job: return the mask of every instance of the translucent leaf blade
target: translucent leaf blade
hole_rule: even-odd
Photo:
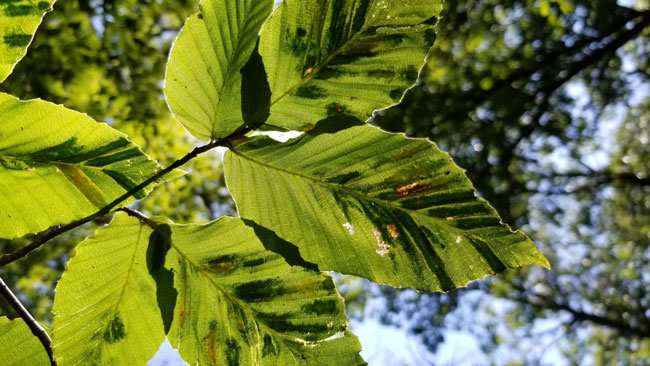
[[[477,197],[474,189],[462,170],[453,163],[450,157],[428,141],[408,139],[401,135],[388,134],[369,126],[360,126],[341,131],[327,130],[326,125],[341,125],[341,121],[327,121],[304,136],[282,145],[265,137],[257,137],[228,152],[225,157],[226,180],[242,217],[274,231],[278,236],[297,246],[305,260],[318,264],[320,269],[363,276],[375,282],[427,291],[450,290],[490,274],[533,263],[549,266],[546,260],[523,233],[510,231],[486,201]]]
[[[178,121],[195,137],[204,141],[225,137],[242,125],[241,92],[242,78],[241,71],[248,61],[256,44],[260,28],[273,9],[273,0],[203,0],[200,4],[200,11],[189,18],[174,45],[168,61],[165,89],[165,93],[169,107]]]
[[[285,0],[264,26],[261,36],[260,51],[266,67],[272,92],[271,115],[267,123],[269,128],[284,130],[306,130],[325,117],[344,113],[354,116],[363,121],[367,120],[374,110],[388,107],[398,102],[406,89],[414,84],[428,52],[435,40],[434,25],[442,7],[442,0],[323,0],[311,1]]]
[[[104,124],[98,123],[86,115],[53,104],[38,100],[24,102],[5,94],[0,94],[0,238],[14,238],[44,230],[51,226],[70,222],[92,214],[155,174],[160,167],[121,133]],[[147,192],[141,192],[135,196],[141,199]],[[124,205],[134,200],[127,200]]]
[[[0,3],[0,82],[3,82],[11,73],[16,63],[25,56],[28,47],[32,40],[37,28],[40,24],[45,13],[51,10],[54,0],[38,1],[19,0],[15,1],[4,1]]]
[[[145,365],[157,351],[165,337],[163,325],[156,295],[156,283],[150,274],[147,264],[147,252],[152,229],[136,220],[119,213],[107,228],[99,230],[95,236],[81,243],[77,249],[56,289],[53,326],[53,344],[54,354],[59,366],[74,365]]]
[[[34,336],[25,322],[20,319],[10,320],[4,317],[0,317],[0,363],[5,366],[22,366],[26,365],[35,366],[46,366],[50,365],[50,361],[44,347],[36,336]]]
[[[167,266],[175,273],[176,287],[179,293],[172,330],[169,336],[170,343],[178,348],[185,361],[192,365],[366,365],[359,355],[360,347],[358,340],[347,329],[347,321],[343,301],[336,291],[332,280],[328,275],[300,267],[290,267],[280,255],[266,250],[253,231],[239,219],[223,218],[218,221],[204,226],[194,225],[184,226],[172,225],[171,246],[167,259]]]

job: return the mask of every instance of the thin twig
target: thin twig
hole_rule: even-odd
[[[548,94],[552,93],[585,69],[595,64],[600,61],[605,60],[614,55],[616,51],[643,32],[650,24],[650,10],[642,13],[639,21],[631,28],[621,32],[616,38],[602,47],[597,49],[587,56],[574,64],[558,79],[542,88],[541,93]]]
[[[566,300],[563,301],[539,294],[534,292],[521,297],[516,296],[510,300],[526,305],[529,305],[540,309],[544,309],[554,311],[564,311],[569,313],[573,318],[571,322],[588,322],[616,330],[624,334],[628,334],[643,338],[650,338],[650,329],[648,328],[635,326],[622,320],[606,316],[585,312],[584,310],[574,308],[567,304]],[[518,291],[526,292],[521,286]]]
[[[557,78],[534,93],[530,97],[533,99],[539,99],[540,101],[531,114],[531,122],[523,128],[516,140],[505,147],[504,152],[500,158],[500,165],[502,169],[507,169],[510,165],[511,160],[516,156],[515,151],[522,141],[533,135],[541,125],[541,119],[547,111],[550,101],[551,96],[559,89],[577,75],[589,67],[600,61],[606,60],[613,56],[621,47],[644,31],[650,24],[650,11],[645,11],[634,15],[634,19],[639,18],[636,24],[629,29],[621,31],[606,44],[592,52],[582,59],[574,63]],[[492,166],[487,166],[478,172],[476,176],[482,176],[488,173]]]
[[[486,96],[511,83],[524,78],[529,78],[534,74],[554,63],[564,55],[571,55],[582,50],[590,45],[601,43],[605,40],[621,30],[627,24],[642,16],[647,15],[646,13],[634,11],[630,17],[616,20],[611,26],[596,38],[587,37],[579,40],[571,46],[543,53],[539,55],[542,59],[531,67],[527,68],[522,68],[515,71],[506,78],[496,81],[493,86],[487,89],[482,89],[475,94]]]
[[[176,161],[166,168],[159,171],[154,175],[116,199],[95,213],[82,219],[70,223],[63,226],[56,227],[37,239],[29,245],[19,250],[12,253],[6,254],[0,257],[0,267],[21,259],[40,247],[52,239],[60,235],[108,214],[121,203],[171,172],[183,166],[198,156],[211,150],[218,147],[229,147],[234,140],[250,132],[252,128],[244,127],[224,138],[213,141],[206,145],[196,148],[192,151],[182,158]]]
[[[15,295],[2,279],[0,277],[0,293],[25,322],[35,336],[37,337],[44,347],[50,360],[51,366],[56,366],[56,363],[53,357],[53,352],[51,346],[51,339],[46,331],[32,316],[26,309]]]

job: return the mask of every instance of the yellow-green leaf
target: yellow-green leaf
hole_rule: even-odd
[[[529,238],[503,224],[495,211],[485,200],[478,198],[471,183],[448,155],[426,140],[407,139],[402,135],[384,133],[371,126],[359,126],[340,131],[336,128],[353,122],[330,119],[303,136],[282,144],[265,137],[256,137],[226,153],[225,162],[227,184],[234,197],[241,216],[273,231],[280,237],[297,246],[305,260],[319,265],[321,269],[363,276],[375,282],[427,291],[450,290],[490,274],[533,263],[549,265]]]
[[[45,13],[51,10],[54,0],[43,0],[39,1],[31,0],[8,0],[0,2],[0,82],[4,81],[12,71],[16,63],[25,56],[28,47],[32,40],[33,36]]]
[[[208,225],[171,226],[171,246],[166,263],[174,274],[178,296],[172,330],[168,337],[172,345],[178,348],[182,357],[191,365],[239,365],[243,366],[264,365],[322,365],[343,366],[366,365],[359,355],[361,347],[355,336],[348,330],[343,300],[337,293],[332,279],[326,274],[296,266],[292,267],[279,255],[265,249],[253,230],[245,226],[241,219],[223,218]],[[264,237],[267,242],[275,238]]]
[[[41,231],[51,226],[70,222],[93,214],[109,203],[152,176],[159,170],[159,166],[147,156],[123,134],[104,124],[98,123],[86,115],[41,100],[21,101],[9,95],[0,93],[0,238],[14,238]],[[146,192],[139,192],[136,198],[143,198]],[[122,204],[128,204],[132,199]]]
[[[200,11],[189,18],[175,43],[171,52],[167,68],[165,91],[168,104],[175,117],[192,135],[201,140],[217,139],[229,135],[243,124],[241,102],[242,70],[248,61],[255,47],[260,28],[273,9],[273,0],[203,0],[200,4]]]
[[[191,365],[341,365],[366,365],[359,355],[361,345],[348,329],[343,300],[336,291],[333,281],[327,274],[299,266],[292,267],[279,255],[266,249],[254,231],[239,219],[225,218],[206,225],[176,225],[163,220],[141,220],[119,213],[108,227],[99,231],[94,237],[80,244],[57,288],[54,307],[53,338],[54,355],[59,365],[144,365],[158,349],[166,333],[172,345],[178,348],[183,359]],[[279,238],[261,230],[259,235],[269,245]]]
[[[79,245],[57,287],[53,312],[54,318],[52,327],[54,355],[58,366],[89,365],[119,366],[126,365],[145,365],[158,350],[165,337],[162,319],[157,300],[157,284],[149,269],[147,251],[150,245],[150,236],[153,230],[148,226],[123,214],[118,214],[107,228],[99,230],[94,237],[86,240]]]
[[[47,353],[37,337],[33,334],[25,322],[22,319],[10,320],[4,317],[0,317],[0,364],[4,366],[49,366],[50,362]]]
[[[288,130],[303,130],[309,128],[325,117],[345,113],[366,121],[374,110],[387,107],[398,102],[406,89],[415,83],[426,56],[436,37],[434,27],[442,7],[442,0],[285,0],[264,26],[261,34],[260,51],[263,58],[272,92],[271,105],[271,115],[267,123],[269,128]]]

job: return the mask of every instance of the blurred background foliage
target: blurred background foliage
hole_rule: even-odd
[[[410,90],[399,105],[376,113],[372,123],[387,130],[430,139],[447,151],[465,169],[482,196],[490,201],[509,224],[526,231],[552,262],[552,272],[533,267],[508,272],[448,294],[424,294],[374,285],[352,277],[336,276],[355,322],[374,320],[410,333],[421,355],[419,365],[650,365],[650,3],[645,0],[448,0],[438,27],[439,36],[417,86]],[[83,112],[124,132],[164,166],[189,151],[196,143],[170,116],[161,91],[167,53],[185,18],[196,9],[196,0],[59,0],[40,28],[26,58],[0,89],[25,99],[42,98]],[[197,159],[185,168],[187,176],[159,187],[137,207],[152,215],[166,216],[178,222],[204,222],[235,211],[224,182],[218,153]],[[108,217],[57,239],[25,260],[0,269],[4,278],[19,294],[38,319],[49,322],[54,287],[76,243],[108,221]],[[461,347],[450,357],[439,357],[451,332],[460,332],[476,346]],[[3,253],[29,243],[30,237],[0,244]],[[13,315],[1,301],[0,313]]]

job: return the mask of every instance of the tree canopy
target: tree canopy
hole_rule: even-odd
[[[473,1],[448,5],[442,15],[437,44],[419,86],[408,93],[400,106],[377,113],[374,124],[390,130],[431,138],[460,162],[484,197],[492,201],[508,222],[523,225],[550,258],[553,271],[520,270],[501,277],[486,287],[481,285],[450,295],[425,295],[406,300],[389,290],[389,307],[393,312],[414,311],[410,304],[427,304],[433,311],[415,311],[418,321],[410,328],[433,349],[442,341],[444,317],[462,298],[462,294],[480,291],[494,297],[508,300],[508,310],[504,316],[502,309],[481,297],[481,311],[488,314],[484,327],[466,324],[497,364],[508,362],[554,364],[560,360],[544,358],[551,348],[560,349],[562,361],[578,364],[642,364],[648,359],[650,322],[648,317],[647,264],[649,239],[647,198],[650,187],[646,142],[649,127],[644,121],[649,99],[648,60],[650,13],[644,2],[624,6],[615,1]],[[540,325],[545,318],[553,324],[548,347],[538,350],[532,340],[545,334]],[[458,309],[457,317],[468,316],[467,309]],[[521,339],[532,341],[530,352]],[[508,356],[498,353],[503,348],[509,349]],[[383,316],[390,323],[395,316]]]

